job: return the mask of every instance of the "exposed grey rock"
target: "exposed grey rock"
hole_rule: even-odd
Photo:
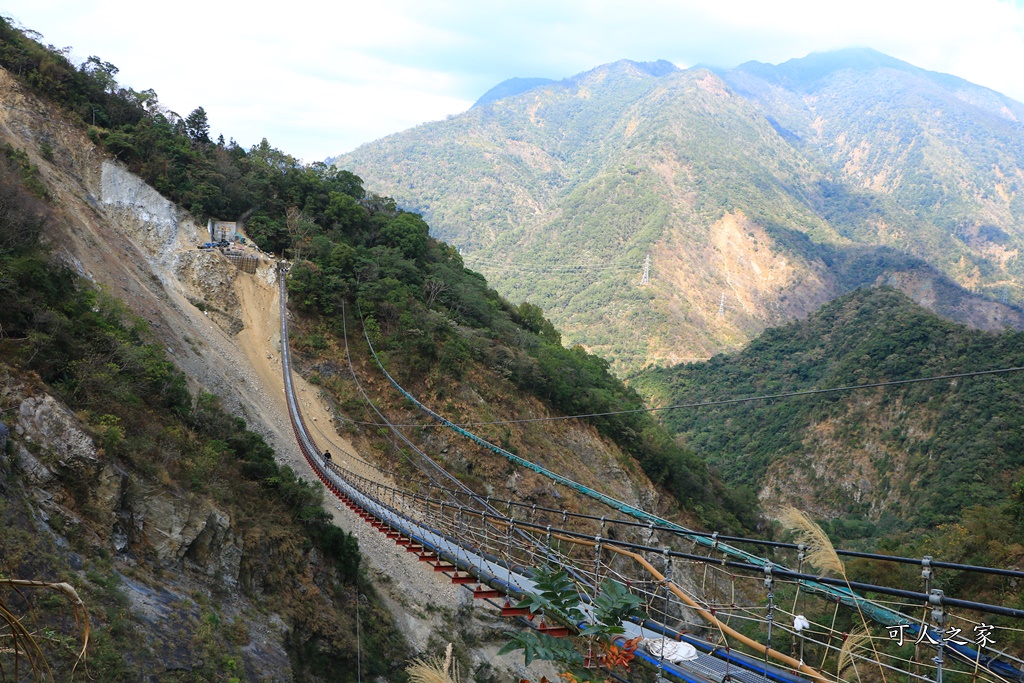
[[[281,644],[285,642],[287,637],[287,628],[280,616],[276,614],[254,615],[249,618],[249,643],[241,648],[245,656],[243,663],[246,675],[251,680],[272,680],[289,681],[293,680],[290,672],[292,665],[287,653]]]
[[[217,578],[225,587],[234,588],[237,584],[242,554],[242,539],[234,533],[229,516],[204,499],[188,496],[176,496],[166,491],[136,501],[142,516],[142,534],[144,541],[153,548],[161,562],[169,566],[175,566],[184,563],[212,578]]]
[[[110,465],[106,465],[99,472],[93,492],[99,507],[108,512],[114,512],[120,507],[121,499],[126,477],[124,472]]]
[[[68,556],[69,567],[75,571],[81,571],[84,566],[84,562],[82,556],[74,552],[70,552]]]
[[[53,481],[56,478],[52,471],[48,468],[37,458],[22,444],[18,444],[15,451],[15,455],[16,461],[20,469],[25,473],[27,481],[35,486],[43,486]]]
[[[112,545],[117,552],[122,553],[128,549],[129,543],[129,537],[127,533],[120,524],[119,522],[115,522],[112,529],[111,538]]]
[[[16,416],[15,431],[27,441],[38,446],[43,463],[50,468],[69,471],[77,476],[90,476],[97,465],[97,450],[91,437],[79,428],[74,414],[50,395],[28,397],[20,405]]]
[[[113,161],[104,161],[102,165],[101,190],[104,210],[133,241],[151,256],[162,262],[171,257],[182,232],[189,241],[199,242],[200,231],[189,216],[138,177]]]

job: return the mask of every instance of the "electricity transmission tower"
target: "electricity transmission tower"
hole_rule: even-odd
[[[649,274],[650,268],[650,255],[646,254],[644,263],[641,282],[641,286],[646,286],[650,284]]]
[[[725,310],[724,303],[725,298],[725,294],[726,293],[722,292],[719,306],[718,315],[720,318],[724,317]]]

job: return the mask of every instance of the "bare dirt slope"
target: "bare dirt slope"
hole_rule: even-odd
[[[262,254],[256,274],[243,273],[216,251],[197,250],[196,245],[208,240],[204,226],[98,150],[80,129],[66,122],[61,112],[24,93],[5,71],[0,70],[0,140],[29,154],[60,213],[60,228],[47,237],[56,257],[118,299],[150,323],[153,334],[195,388],[218,395],[229,410],[240,415],[274,447],[280,461],[291,466],[301,478],[315,480],[296,445],[286,410],[280,355],[279,295],[276,259]],[[424,572],[415,558],[397,548],[355,515],[328,499],[325,504],[339,526],[357,534],[372,577],[413,646],[419,650],[452,636],[455,630],[471,633],[503,626],[484,614],[473,615],[472,599],[432,572]],[[380,478],[350,442],[334,431],[331,409],[317,389],[298,376],[294,378],[307,422],[321,447],[329,449],[362,475]],[[495,658],[495,647],[482,644],[473,656],[477,664],[486,662],[511,673],[529,675],[510,657]],[[555,672],[537,669],[537,677]],[[44,143],[52,152],[42,153]]]
[[[267,438],[283,460],[302,472],[301,463],[284,407],[279,362],[278,301],[275,260],[264,255],[254,276],[238,270],[218,252],[197,250],[195,245],[207,240],[205,227],[111,159],[101,154],[81,130],[64,121],[62,114],[23,92],[5,71],[0,70],[0,140],[26,152],[37,167],[61,214],[61,229],[48,237],[56,256],[107,292],[124,301],[134,313],[150,322],[154,337],[165,346],[174,362],[197,388],[219,395],[229,409],[242,415]],[[53,150],[46,159],[39,150],[44,142]]]

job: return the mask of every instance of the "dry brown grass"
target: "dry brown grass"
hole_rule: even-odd
[[[807,562],[823,573],[831,572],[838,575],[849,584],[844,565],[824,530],[805,513],[790,506],[779,513],[778,519],[785,528],[793,533],[798,543],[804,544]],[[858,609],[861,626],[847,635],[840,651],[837,666],[837,677],[842,681],[842,673],[852,665],[859,682],[860,674],[853,659],[854,650],[862,646],[866,641],[872,652],[875,662],[880,662],[879,654],[871,637],[867,622],[862,610]],[[883,683],[886,682],[885,669],[879,665],[878,669]]]
[[[837,677],[840,681],[844,681],[843,677],[847,670],[852,667],[855,675],[858,681],[860,680],[860,674],[855,661],[854,656],[858,649],[863,649],[865,641],[870,644],[870,635],[865,628],[857,628],[846,636],[839,653],[837,664]]]
[[[444,658],[438,657],[432,657],[424,659],[417,659],[406,669],[411,683],[462,683],[457,663],[453,662],[452,653],[452,644],[448,643]]]
[[[824,574],[830,572],[845,578],[845,565],[840,559],[826,533],[805,513],[792,507],[783,510],[778,517],[779,522],[788,530],[794,534],[796,542],[804,545],[807,562]]]
[[[36,633],[32,631],[24,624],[24,620],[9,609],[2,599],[0,599],[0,644],[4,644],[3,651],[12,655],[13,680],[22,680],[22,661],[29,670],[33,681],[54,680],[53,673],[39,644]],[[90,626],[88,613],[83,602],[74,587],[67,583],[29,580],[0,578],[0,586],[10,587],[20,592],[21,589],[38,589],[51,590],[62,594],[71,601],[79,630],[81,634],[81,646],[68,679],[72,680],[79,664],[85,661],[90,635]],[[5,676],[6,672],[0,663],[0,676]]]

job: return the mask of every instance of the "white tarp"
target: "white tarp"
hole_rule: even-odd
[[[644,641],[644,647],[651,655],[675,663],[694,660],[698,658],[698,654],[695,648],[689,643],[663,639],[650,639]]]

